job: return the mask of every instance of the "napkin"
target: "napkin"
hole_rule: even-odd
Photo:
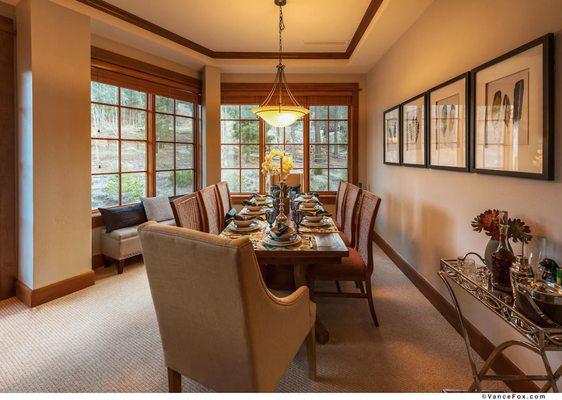
[[[271,235],[274,240],[281,241],[289,241],[293,235],[294,234],[294,230],[288,226],[284,224],[279,224],[279,225],[271,230]]]

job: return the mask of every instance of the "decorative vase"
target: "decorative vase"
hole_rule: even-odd
[[[485,257],[484,257],[487,268],[491,268],[492,262],[492,255],[497,249],[499,244],[499,240],[490,239],[486,247],[485,252]]]

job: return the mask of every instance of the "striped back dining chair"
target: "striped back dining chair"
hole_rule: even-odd
[[[349,247],[354,247],[355,245],[357,212],[359,208],[359,200],[361,192],[360,188],[354,184],[348,183],[345,197],[343,214],[344,212],[342,232],[340,230],[340,235],[345,244]]]
[[[221,226],[224,227],[225,225],[225,220],[226,214],[231,210],[232,204],[228,184],[226,181],[222,181],[218,183],[217,182],[216,187],[219,198],[219,202],[221,221]]]
[[[347,189],[348,183],[343,180],[339,180],[338,190],[336,196],[336,205],[335,210],[336,220],[336,224],[339,230],[343,230],[344,208],[345,197]]]
[[[172,202],[172,208],[175,218],[176,226],[201,231],[203,230],[203,224],[201,212],[201,208],[199,204],[197,193],[193,193],[174,199]]]
[[[199,203],[202,210],[203,230],[205,232],[217,235],[221,233],[222,229],[220,214],[219,198],[218,191],[215,185],[212,185],[198,191],[197,194]]]

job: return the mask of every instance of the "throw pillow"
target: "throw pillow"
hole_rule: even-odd
[[[107,233],[108,233],[114,230],[132,226],[141,224],[147,221],[147,217],[145,213],[145,210],[141,203],[133,205],[113,208],[99,208]]]
[[[173,211],[171,207],[170,202],[167,196],[157,196],[155,197],[142,197],[141,200],[145,210],[147,219],[159,222],[166,220],[172,219],[174,218]]]

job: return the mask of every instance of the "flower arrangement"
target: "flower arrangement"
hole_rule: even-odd
[[[261,170],[263,174],[268,174],[276,176],[280,176],[280,180],[285,180],[290,173],[294,166],[294,162],[292,157],[288,155],[283,151],[278,149],[272,149],[265,157]]]
[[[500,211],[496,209],[489,209],[478,215],[472,220],[471,225],[474,231],[480,232],[484,231],[486,235],[491,237],[494,240],[499,240]],[[521,242],[525,244],[529,242],[532,238],[530,227],[526,225],[526,223],[520,219],[513,219],[509,218],[507,222],[508,228],[508,238],[513,240],[514,243]]]

